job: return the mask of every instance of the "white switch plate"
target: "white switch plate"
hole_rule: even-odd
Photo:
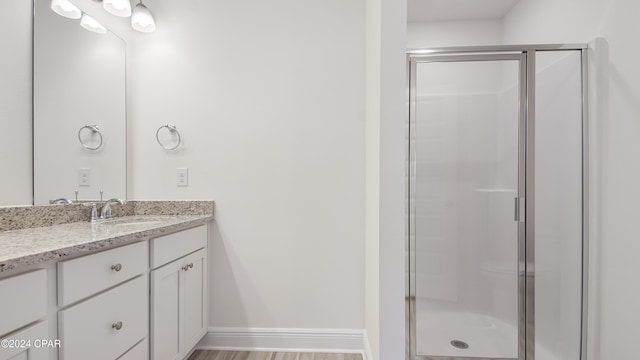
[[[182,187],[187,187],[188,185],[188,168],[178,168],[176,169],[177,173],[177,186]]]
[[[87,168],[80,168],[79,171],[78,185],[87,187],[91,185],[91,169]]]

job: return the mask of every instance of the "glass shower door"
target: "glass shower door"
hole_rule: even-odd
[[[412,62],[410,178],[411,250],[410,269],[412,308],[412,352],[427,359],[445,357],[495,359],[515,359],[519,357],[519,340],[523,333],[521,321],[524,308],[524,258],[524,222],[517,219],[518,199],[524,198],[525,118],[524,114],[525,58],[521,53],[503,55],[431,56],[422,61]]]

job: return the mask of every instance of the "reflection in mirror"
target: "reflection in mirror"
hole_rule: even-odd
[[[100,200],[102,190],[105,198],[126,198],[126,123],[125,42],[85,13],[81,20],[64,17],[53,11],[51,0],[35,0],[34,22],[33,77],[34,91],[33,95],[34,177],[34,205],[45,204],[60,197],[75,200],[78,190],[78,200]]]
[[[32,205],[32,145],[31,141],[32,133],[32,93],[31,86],[32,82],[31,49],[32,30],[31,26],[32,8],[30,1],[20,0],[0,0],[0,48],[2,52],[0,59],[0,123],[2,127],[0,134],[0,165],[2,172],[0,179],[0,206]]]

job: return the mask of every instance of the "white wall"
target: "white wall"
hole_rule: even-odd
[[[498,19],[494,20],[458,21],[418,22],[410,22],[407,26],[407,49],[413,49],[435,47],[468,46],[481,45],[492,45],[499,44],[502,39],[502,22]]]
[[[32,6],[30,1],[20,0],[2,0],[0,4],[0,11],[2,15],[0,23],[0,48],[3,54],[0,58],[0,122],[2,126],[0,133],[0,166],[2,170],[0,178],[0,205],[23,205],[32,203],[32,171],[31,160],[32,156],[31,123],[32,114],[31,103],[31,85],[32,81],[31,70],[31,22]]]
[[[131,199],[213,199],[216,203],[216,223],[210,249],[211,289],[210,326],[218,330],[231,328],[242,331],[254,329],[362,329],[364,325],[364,128],[364,1],[301,2],[293,0],[216,2],[192,0],[180,2],[154,1],[144,2],[155,16],[158,31],[152,34],[134,34],[132,104]],[[155,141],[156,128],[167,123],[176,124],[185,145],[175,153],[162,150]],[[176,187],[176,171],[180,167],[189,168],[189,187]]]
[[[590,359],[622,359],[635,357],[635,350],[627,345],[635,343],[640,334],[636,321],[640,316],[640,309],[636,305],[640,290],[640,284],[637,280],[637,255],[640,251],[640,229],[634,225],[640,213],[636,205],[640,196],[640,147],[637,136],[640,132],[640,69],[640,51],[635,45],[640,28],[637,17],[640,12],[640,3],[633,0],[561,0],[522,0],[504,20],[504,38],[506,43],[549,43],[588,42],[597,37],[604,38],[590,54],[592,59],[590,72],[592,76],[590,104],[592,108],[591,141],[591,211],[590,228],[592,256],[590,270],[591,287],[589,324],[590,330]]]
[[[365,325],[369,355],[374,360],[385,360],[400,359],[404,357],[405,332],[404,311],[404,247],[405,243],[404,228],[404,211],[405,129],[406,111],[405,84],[406,0],[367,0],[366,36],[367,54],[366,102],[367,114],[366,137],[366,252],[366,282]]]

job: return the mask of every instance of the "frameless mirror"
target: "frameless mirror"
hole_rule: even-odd
[[[71,0],[34,0],[33,51],[33,150],[34,204],[48,204],[52,200],[63,197],[72,200],[98,200],[102,198],[126,198],[126,113],[125,42],[85,13]]]
[[[0,5],[0,48],[2,52],[0,59],[0,123],[2,127],[0,134],[0,165],[2,172],[0,179],[0,206],[14,206],[29,205],[33,203],[32,190],[32,70],[31,62],[32,40],[32,6],[29,1],[21,0],[1,0]]]

